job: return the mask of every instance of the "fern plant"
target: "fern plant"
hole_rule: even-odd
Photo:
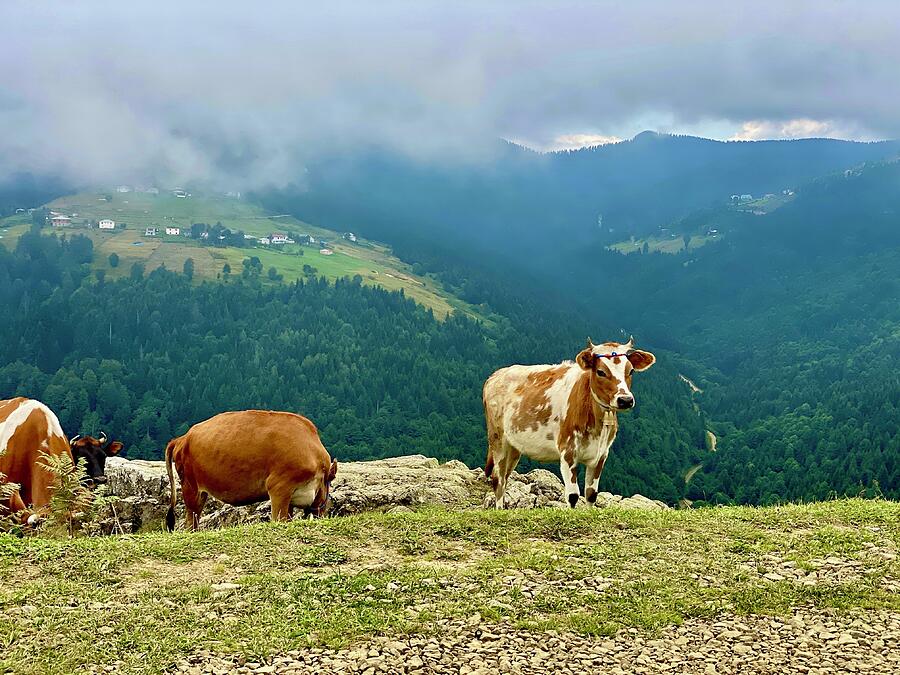
[[[0,471],[0,531],[14,531],[20,529],[21,526],[18,519],[18,514],[11,511],[11,499],[20,487],[17,483],[7,482],[7,476]]]
[[[85,466],[76,466],[69,455],[51,455],[42,453],[39,461],[45,470],[52,474],[55,479],[50,498],[48,519],[44,526],[47,531],[62,530],[70,537],[74,537],[77,532],[82,531],[92,534],[93,525],[110,500],[104,493],[103,485],[93,492],[82,484],[87,478]]]

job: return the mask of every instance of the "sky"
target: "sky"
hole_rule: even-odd
[[[425,161],[489,161],[498,137],[541,150],[573,148],[630,138],[644,129],[733,140],[815,137],[873,140],[900,136],[900,3],[878,1],[743,1],[508,2],[253,2],[26,2],[7,0],[0,4],[0,179],[16,172],[53,173],[81,183],[155,182],[162,185],[204,180],[233,190],[295,182],[309,159],[370,143]]]

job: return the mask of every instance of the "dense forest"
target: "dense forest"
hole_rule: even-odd
[[[136,266],[129,277],[109,283],[90,274],[91,241],[78,235],[64,240],[34,232],[21,238],[14,252],[0,252],[0,309],[7,318],[0,329],[0,392],[37,397],[53,407],[69,434],[103,429],[125,441],[129,458],[159,458],[168,439],[187,430],[188,426],[223,410],[255,407],[298,411],[316,421],[328,449],[341,461],[418,453],[480,465],[486,453],[480,387],[492,369],[514,362],[557,361],[575,356],[587,336],[582,324],[524,314],[525,302],[514,319],[489,326],[456,315],[442,322],[401,294],[363,286],[357,278],[330,284],[321,279],[274,287],[238,278],[228,283],[192,284],[184,275],[158,268],[148,274]],[[640,407],[623,421],[620,438],[603,480],[604,489],[632,493],[638,491],[673,502],[683,495],[682,469],[703,454],[703,421],[694,409],[687,389],[665,358],[635,384]]]

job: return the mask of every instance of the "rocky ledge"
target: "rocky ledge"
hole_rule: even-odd
[[[347,515],[370,511],[404,511],[429,506],[451,509],[487,508],[493,506],[493,495],[481,469],[471,469],[461,462],[453,460],[441,464],[437,459],[414,455],[371,461],[342,463],[332,487],[332,515]],[[164,520],[169,500],[169,484],[164,461],[127,460],[114,457],[108,460],[106,472],[108,477],[107,494],[116,497],[103,528],[111,532],[136,532],[143,529],[157,529]],[[563,484],[551,471],[539,469],[524,474],[513,473],[508,484],[507,499],[510,508],[568,508],[562,500]],[[201,523],[206,528],[269,520],[269,502],[245,507],[232,507],[211,499]],[[595,504],[600,507],[615,506],[628,509],[661,510],[669,508],[666,504],[637,494],[627,498],[601,491]]]

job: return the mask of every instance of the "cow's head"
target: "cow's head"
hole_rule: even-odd
[[[318,518],[327,514],[331,506],[330,487],[336,475],[338,464],[336,460],[332,460],[328,473],[324,476],[322,485],[316,494],[315,499],[311,505],[305,509],[305,515]]]
[[[634,406],[635,400],[631,390],[631,380],[633,372],[646,370],[652,366],[656,359],[652,353],[633,349],[633,337],[625,344],[608,342],[595,346],[589,337],[587,347],[578,354],[576,361],[579,366],[591,372],[590,389],[593,400],[604,409],[619,411],[630,409]]]
[[[104,474],[107,457],[116,455],[125,447],[121,441],[109,441],[105,432],[101,431],[99,439],[85,435],[77,435],[70,440],[70,447],[75,465],[77,466],[80,459],[84,459],[86,467],[86,476],[85,483],[89,486],[105,483],[107,479]]]

